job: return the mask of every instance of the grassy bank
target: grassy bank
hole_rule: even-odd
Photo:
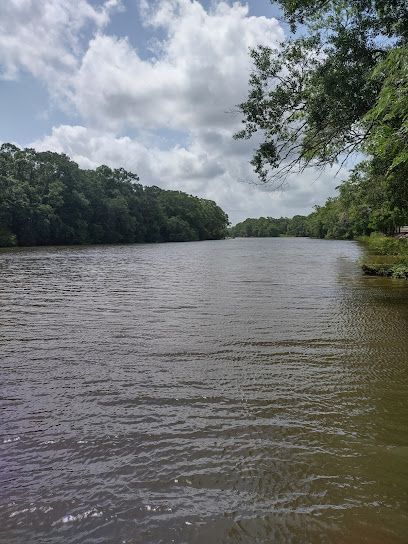
[[[408,238],[389,237],[378,233],[374,233],[369,237],[363,237],[358,240],[363,242],[366,248],[366,254],[361,261],[363,271],[367,274],[372,275],[377,275],[408,279]]]

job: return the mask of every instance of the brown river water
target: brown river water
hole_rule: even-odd
[[[245,239],[173,244],[44,248],[0,250],[0,544],[168,544],[259,543],[288,544],[408,544],[408,281],[363,276],[357,263],[362,250],[356,242],[278,238],[274,239]]]

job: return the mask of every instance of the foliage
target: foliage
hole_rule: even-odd
[[[399,264],[392,267],[391,268],[391,275],[393,278],[400,279],[408,279],[408,265],[404,264]]]
[[[366,237],[360,240],[366,245],[367,252],[365,257],[362,260],[363,269],[367,274],[389,276],[395,278],[408,278],[408,238],[403,238],[387,237],[378,233],[372,233],[370,237]]]
[[[303,237],[308,236],[307,225],[307,216],[296,215],[291,219],[289,220],[286,231],[286,234],[290,236]]]
[[[365,27],[370,30],[375,34],[380,34],[391,38],[408,39],[408,14],[405,0],[355,0],[351,1],[325,0],[271,0],[271,3],[275,3],[280,4],[293,32],[299,24],[305,24],[344,6],[352,4],[360,15],[361,20],[365,22]]]
[[[101,166],[94,170],[82,170],[65,155],[49,152],[37,152],[32,149],[21,149],[11,144],[3,144],[0,149],[0,246],[15,246],[117,243],[186,241],[224,238],[228,222],[228,216],[212,201],[188,195],[179,191],[168,191],[155,187],[143,187],[139,182],[138,176],[121,168],[117,169]]]
[[[315,206],[315,211],[307,217],[307,232],[309,236],[319,238],[335,238],[333,239],[349,238],[348,230],[349,226],[348,215],[342,211],[341,204],[339,198],[329,198],[324,206]]]
[[[401,137],[397,143],[401,146],[391,164],[394,169],[407,155],[405,142],[406,118],[395,127],[395,120],[406,114],[406,53],[404,48],[408,37],[408,12],[405,0],[278,0],[293,31],[300,25],[305,25],[306,34],[296,39],[287,39],[278,50],[261,46],[250,51],[254,67],[250,79],[250,91],[247,101],[237,106],[243,117],[244,128],[236,134],[235,138],[250,138],[258,131],[261,135],[261,141],[251,162],[262,183],[282,183],[284,176],[310,166],[325,166],[347,158],[350,154],[363,149],[375,156],[387,152],[387,147],[392,147],[392,136],[397,127]]]
[[[387,175],[386,166],[382,160],[377,158],[361,163],[353,170],[349,178],[338,187],[339,193],[338,197],[328,199],[324,206],[315,206],[315,212],[308,217],[308,234],[315,237],[342,238],[349,239],[369,235],[374,232],[381,232],[385,234],[392,235],[398,231],[398,227],[408,223],[408,208],[407,189],[401,181],[401,188],[396,191],[396,179]]]
[[[282,218],[277,219],[270,217],[261,217],[257,219],[252,218],[248,218],[244,221],[237,224],[229,229],[229,233],[231,236],[242,237],[275,237],[284,235],[301,237],[308,235],[307,230],[307,217],[305,216],[296,215],[291,219],[280,217]]]
[[[365,117],[366,124],[371,126],[370,138],[366,146],[367,152],[384,160],[388,166],[387,173],[397,173],[401,166],[406,168],[408,160],[408,148],[407,144],[408,130],[408,50],[405,46],[390,51],[384,61],[380,62],[372,76],[373,80],[383,80],[383,82],[376,105]]]
[[[398,256],[402,258],[408,257],[408,240],[404,238],[387,237],[382,234],[378,233],[372,233],[371,236],[363,240],[368,244],[370,252],[379,255],[389,255]]]

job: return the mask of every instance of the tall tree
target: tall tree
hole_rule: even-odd
[[[250,92],[247,101],[239,105],[238,109],[243,115],[244,128],[236,134],[235,138],[251,138],[256,131],[261,133],[261,143],[256,150],[252,163],[262,183],[275,183],[285,175],[304,169],[308,166],[321,167],[343,161],[351,154],[365,149],[376,128],[381,100],[387,93],[390,82],[401,77],[402,63],[396,62],[394,50],[403,50],[408,39],[408,16],[406,0],[278,0],[280,5],[293,31],[300,28],[305,33],[302,37],[289,39],[276,49],[261,46],[251,51],[254,67],[250,80]],[[394,64],[388,76],[383,72],[384,62]],[[376,153],[375,146],[371,145],[370,153]]]

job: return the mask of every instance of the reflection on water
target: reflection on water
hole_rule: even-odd
[[[289,239],[246,239],[180,244],[0,250],[1,433],[0,438],[0,541],[10,544],[47,542],[60,543],[162,543],[402,544],[408,542],[407,492],[408,488],[408,335],[408,282],[362,276],[356,262],[361,252],[354,242]]]

